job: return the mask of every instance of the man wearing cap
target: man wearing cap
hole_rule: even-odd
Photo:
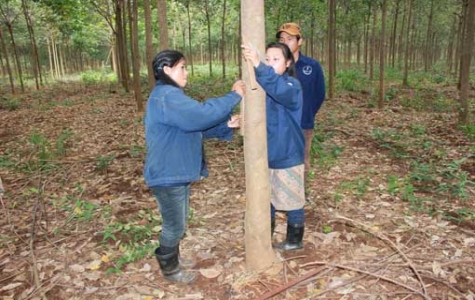
[[[297,76],[301,84],[303,91],[303,102],[301,122],[301,128],[303,129],[305,138],[305,184],[306,182],[307,174],[310,168],[310,153],[315,123],[315,117],[325,98],[325,84],[323,71],[321,66],[317,60],[303,55],[300,51],[300,47],[303,41],[299,25],[295,23],[286,23],[281,26],[276,34],[276,38],[282,43],[286,44],[292,52],[294,57]]]

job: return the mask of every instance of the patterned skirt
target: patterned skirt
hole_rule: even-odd
[[[285,169],[269,169],[269,173],[271,193],[271,202],[277,210],[281,210],[288,211],[303,208],[305,201],[304,172],[304,164]]]

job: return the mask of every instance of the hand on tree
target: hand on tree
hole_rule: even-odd
[[[230,120],[227,123],[228,127],[233,128],[239,128],[240,126],[240,120],[241,116],[239,115],[232,115]]]
[[[250,60],[253,66],[256,67],[259,65],[260,61],[260,59],[258,51],[251,45],[242,44],[241,46],[243,55],[246,60]]]
[[[242,97],[244,97],[246,89],[246,88],[245,84],[243,80],[238,80],[233,84],[232,91],[234,91],[240,95]]]

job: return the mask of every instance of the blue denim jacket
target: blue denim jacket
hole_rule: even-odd
[[[276,169],[284,169],[299,165],[304,163],[304,138],[300,123],[302,111],[302,89],[298,80],[292,77],[287,73],[280,75],[276,74],[273,68],[261,63],[256,69],[256,78],[258,82],[266,92],[267,143],[268,153],[268,162],[269,168]]]
[[[235,92],[231,92],[219,98],[209,99],[204,102],[197,101],[187,96],[182,89],[158,82],[148,100],[144,119],[147,154],[144,169],[145,180],[148,187],[177,185],[199,180],[201,176],[207,177],[208,173],[204,162],[203,147],[203,138],[210,138],[214,137],[225,140],[232,140],[233,130],[227,126],[227,122],[230,118],[233,109],[241,100],[240,95]]]

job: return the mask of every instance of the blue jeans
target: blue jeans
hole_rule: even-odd
[[[286,211],[287,218],[287,222],[288,224],[297,225],[304,225],[305,219],[305,215],[304,210],[302,207],[301,209]],[[271,204],[271,218],[275,220],[276,211],[275,207]]]
[[[151,189],[157,201],[162,218],[162,228],[159,240],[161,246],[170,247],[174,247],[178,245],[185,232],[189,210],[190,184],[184,186],[164,187],[152,187]]]

